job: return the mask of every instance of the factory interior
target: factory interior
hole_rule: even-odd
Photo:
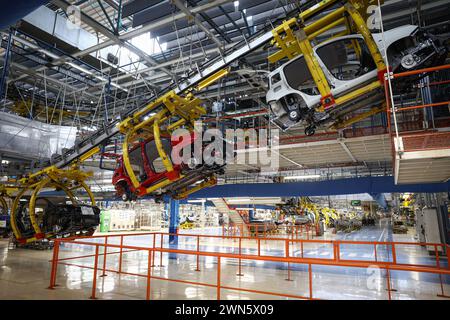
[[[18,0],[2,2],[0,25],[0,300],[181,300],[242,301],[271,300],[450,300],[450,0]],[[269,305],[261,304],[253,312],[272,313]]]

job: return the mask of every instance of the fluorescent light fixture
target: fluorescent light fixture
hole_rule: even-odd
[[[247,16],[247,19],[248,25],[252,27],[253,25],[253,16]]]
[[[71,62],[67,62],[65,63],[69,65],[69,66],[89,75],[93,75],[93,73],[86,69],[79,66],[78,65]]]
[[[103,82],[108,82],[108,80],[103,77],[99,76],[88,70],[71,62],[66,62],[68,65],[88,75],[92,76],[97,79]],[[111,82],[110,85],[117,88],[122,90],[126,92],[128,92],[128,90],[113,82]]]
[[[280,172],[276,171],[267,171],[261,170],[261,172],[259,174],[262,176],[271,176],[276,175]]]
[[[308,179],[319,178],[322,176],[317,174],[318,175],[302,175],[288,176],[284,177],[284,180],[301,180]]]
[[[82,129],[80,130],[87,131],[96,131],[99,129],[95,126],[90,127],[92,126],[84,126],[80,128]]]
[[[253,201],[249,198],[235,198],[231,199],[226,199],[226,202],[248,202]]]
[[[198,200],[189,200],[186,202],[191,203],[201,203],[206,202],[206,199],[200,199]]]

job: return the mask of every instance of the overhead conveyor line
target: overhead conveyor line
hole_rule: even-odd
[[[202,101],[194,96],[202,90],[229,74],[229,65],[268,43],[278,46],[281,50],[276,60],[286,57],[291,59],[297,55],[302,54],[321,96],[321,109],[345,103],[362,95],[365,91],[377,89],[382,83],[375,82],[365,87],[335,99],[331,93],[331,86],[319,61],[315,54],[307,33],[317,36],[330,28],[330,24],[336,25],[336,21],[344,23],[347,16],[352,19],[347,31],[360,34],[367,45],[379,72],[385,71],[384,63],[373,39],[363,20],[361,13],[367,6],[367,2],[360,0],[349,0],[332,12],[307,25],[305,24],[313,18],[321,14],[327,9],[340,2],[336,0],[324,0],[309,8],[270,31],[258,35],[246,41],[243,46],[227,51],[212,61],[197,68],[197,73],[189,74],[186,79],[163,91],[159,97],[142,107],[128,113],[125,119],[97,133],[93,138],[81,147],[79,145],[63,156],[62,160],[49,168],[62,168],[87,155],[91,155],[99,151],[98,145],[103,143],[119,132],[125,135],[123,146],[123,156],[119,161],[118,176],[113,179],[119,194],[131,199],[137,195],[142,196],[157,191],[161,193],[169,193],[177,197],[191,193],[216,182],[215,175],[224,171],[222,167],[198,167],[189,171],[182,165],[175,167],[162,144],[162,135],[169,136],[175,130],[182,127],[194,134],[194,124],[206,111],[201,107]],[[134,148],[138,146],[144,166],[140,170],[138,179],[131,163],[129,148]],[[151,140],[150,149],[156,149],[165,168],[164,172],[157,172],[153,167],[153,159],[149,160],[145,150]],[[45,169],[38,172],[37,176],[48,173]],[[190,141],[194,143],[195,137],[191,136]],[[171,140],[169,148],[175,145]]]
[[[253,51],[269,43],[274,37],[272,30],[265,32],[256,34],[245,41],[237,48],[231,48],[224,53],[224,55],[220,55],[215,59],[206,63],[205,65],[199,66],[198,72],[193,74],[189,75],[187,79],[179,82],[171,87],[159,93],[160,96],[168,92],[172,89],[174,94],[178,95],[182,94],[191,89],[202,90],[205,85],[205,79],[211,79],[211,81],[216,81],[218,76],[222,77],[223,70],[232,63],[242,58]],[[58,168],[62,168],[93,148],[119,133],[119,129],[117,125],[122,126],[119,120],[117,120],[95,134],[89,139],[71,149],[53,164]],[[338,0],[324,0],[301,12],[299,16],[305,21],[311,19],[338,2]],[[135,116],[143,113],[143,109],[147,109],[148,103],[146,106],[130,110],[126,116]]]
[[[278,48],[278,51],[269,56],[269,62],[274,63],[286,58],[290,60],[300,56],[303,56],[310,74],[321,96],[320,104],[316,109],[321,112],[336,106],[341,106],[364,94],[376,90],[384,84],[384,75],[387,70],[384,60],[371,33],[366,24],[363,16],[368,5],[365,1],[349,0],[343,5],[332,12],[315,21],[308,25],[305,25],[305,19],[308,15],[306,11],[297,17],[284,22],[273,30],[273,39],[270,43]],[[344,25],[346,34],[358,33],[362,36],[378,71],[378,77],[377,81],[358,90],[344,95],[336,99],[331,91],[332,86],[317,58],[311,42],[314,38],[339,25]],[[352,40],[352,44],[357,55],[361,56],[361,49],[356,41]]]

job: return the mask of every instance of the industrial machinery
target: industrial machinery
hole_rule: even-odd
[[[449,209],[448,201],[446,196],[438,195],[435,197],[431,197],[426,194],[414,194],[412,198],[415,200],[415,212],[416,232],[418,237],[418,241],[422,243],[443,243],[448,244],[450,243],[449,232],[450,228]],[[434,255],[436,254],[434,246],[428,246],[427,249],[430,255]],[[448,253],[446,248],[437,247],[437,251],[441,253]]]
[[[262,236],[273,232],[277,230],[277,226],[274,222],[270,222],[259,220],[253,220],[249,226],[249,230],[252,236]]]
[[[195,225],[194,224],[195,221],[194,221],[190,219],[188,218],[190,217],[186,217],[186,219],[184,221],[180,222],[180,229],[184,229],[188,230],[193,229]]]
[[[320,216],[322,220],[323,218],[326,227],[329,228],[335,228],[336,226],[336,222],[339,218],[339,216],[336,210],[335,209],[331,209],[327,207],[320,209]]]
[[[57,237],[66,237],[80,235],[84,235],[88,236],[93,234],[100,221],[100,209],[95,206],[80,204],[66,204],[66,197],[55,197],[51,198],[45,197],[40,197],[35,200],[35,219],[42,233],[44,233],[46,239],[51,239]],[[35,233],[31,220],[29,209],[30,199],[22,199],[19,205],[15,214],[15,223],[16,227],[20,232],[23,238],[33,237]]]
[[[10,224],[9,207],[8,203],[11,202],[12,197],[14,193],[18,190],[14,185],[10,184],[6,185],[0,185],[0,237],[9,237],[11,230]]]
[[[290,198],[283,203],[277,205],[277,208],[284,216],[293,217],[295,225],[300,225],[313,224],[315,219],[315,215],[302,207],[302,202],[300,198]]]
[[[268,58],[272,63],[286,56],[291,59],[269,75],[270,88],[266,97],[271,109],[275,116],[273,120],[283,131],[302,122],[306,125],[305,135],[313,135],[317,126],[327,123],[336,124],[347,114],[364,106],[371,108],[375,113],[383,111],[384,93],[382,89],[387,60],[391,71],[397,72],[406,71],[432,66],[443,62],[447,55],[447,49],[441,40],[412,25],[407,25],[381,33],[370,33],[360,14],[349,2],[348,3],[310,25],[304,26],[302,21],[288,21],[273,31],[280,35],[275,40],[281,50]],[[319,35],[333,27],[343,24],[347,28],[337,36],[312,47],[311,42]]]
[[[392,232],[395,234],[407,234],[408,230],[409,229],[405,226],[404,221],[398,220],[393,220]]]
[[[433,207],[422,207],[423,216],[423,220],[420,228],[423,229],[424,237],[424,242],[431,243],[445,243],[445,230],[445,224],[443,222],[446,217],[448,220],[448,212],[443,216],[439,208]],[[431,255],[434,253],[434,248],[431,246],[427,248]]]
[[[349,233],[353,231],[360,230],[362,226],[362,220],[356,216],[356,214],[348,213],[350,214],[344,214],[340,215],[339,219],[335,221],[335,226],[337,231],[342,231],[346,233]]]
[[[9,221],[8,207],[6,202],[4,198],[2,196],[0,199],[0,206],[1,204],[0,213],[0,238],[4,237],[8,237],[9,231],[10,230]]]
[[[414,208],[415,198],[415,194],[406,193],[400,195],[398,199],[398,211],[397,208],[392,216],[393,233],[404,234],[408,233],[408,227],[413,227],[415,224],[415,215]]]
[[[376,221],[376,218],[372,215],[368,214],[364,214],[364,216],[362,218],[362,226],[374,226]]]
[[[57,237],[92,234],[100,221],[100,210],[96,207],[94,197],[85,180],[92,176],[92,172],[83,172],[79,170],[79,161],[66,169],[58,169],[53,166],[37,173],[28,176],[18,181],[18,190],[10,211],[10,224],[16,241],[20,244],[26,244],[45,241]],[[91,205],[89,206],[83,204],[75,197],[74,192],[82,188],[88,195]],[[57,200],[52,201],[39,195],[42,191],[58,193]],[[80,161],[87,160],[92,154],[88,153]],[[70,201],[70,205],[66,205],[66,197]]]

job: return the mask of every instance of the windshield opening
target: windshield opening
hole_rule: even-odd
[[[293,89],[301,91],[309,95],[318,95],[320,94],[309,70],[303,55],[285,66],[284,69],[284,74],[289,85]]]

